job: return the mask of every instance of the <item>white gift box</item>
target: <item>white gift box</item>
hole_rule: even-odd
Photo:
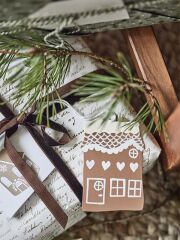
[[[40,199],[34,193],[26,202],[12,219],[7,219],[4,214],[0,215],[0,240],[9,240],[16,239],[20,240],[41,239],[52,239],[64,231]],[[56,117],[56,121],[67,128],[71,136],[71,141],[63,147],[56,147],[56,149],[66,163],[70,168],[80,182],[82,183],[83,155],[81,147],[81,143],[83,139],[85,122],[84,118],[80,116],[70,107],[59,113]],[[86,215],[82,211],[79,201],[66,183],[60,175],[55,169],[45,182],[45,185],[68,215],[69,217],[67,228],[81,220]],[[160,151],[159,147],[146,135],[144,134],[145,152],[149,150],[149,158],[145,158],[143,163],[144,165],[144,172],[150,169],[159,155]],[[102,104],[98,103],[86,104],[76,103],[75,108],[85,116],[94,115],[102,109]],[[116,111],[122,114],[120,115],[127,118],[132,118],[132,113],[128,110],[124,104],[119,104],[119,105]],[[55,138],[58,138],[57,133],[49,129],[49,134]]]
[[[22,240],[45,239],[50,240],[62,233],[64,230],[55,219],[40,199],[33,193],[30,198],[26,201],[16,214],[12,219],[8,219],[5,213],[0,214],[0,240]],[[83,155],[81,148],[81,143],[83,139],[85,120],[82,116],[79,115],[69,107],[56,115],[56,121],[64,126],[69,130],[71,137],[71,141],[67,144],[61,147],[56,147],[57,152],[61,155],[62,158],[70,168],[78,180],[82,183]],[[83,219],[86,215],[81,209],[80,203],[70,188],[55,168],[53,171],[44,182],[47,188],[68,215],[69,219],[66,229]],[[160,149],[157,143],[144,133],[143,138],[145,144],[144,159],[143,164],[144,168],[143,170],[145,174],[154,164],[160,153]],[[67,83],[89,72],[94,71],[97,69],[93,62],[91,60],[78,57],[74,59],[71,70],[65,81]],[[74,107],[85,116],[94,115],[106,105],[103,103],[96,103],[88,104],[76,103]],[[116,108],[116,113],[126,119],[131,120],[134,114],[122,103]],[[8,103],[8,95],[4,95],[9,90],[9,95],[13,92],[13,86],[12,88],[2,89],[1,94]],[[84,43],[79,40],[74,42],[77,47],[77,50],[81,50],[87,47],[86,46],[82,47]],[[47,132],[55,138],[59,137],[54,131],[49,129]],[[17,134],[19,139],[21,138],[21,134],[18,130],[14,135]],[[3,136],[0,137],[0,150],[3,140]],[[18,150],[23,152],[23,143]],[[0,201],[0,209],[2,212],[1,203],[1,198]],[[16,110],[21,110],[21,105],[20,107]],[[36,151],[33,148],[32,151]]]
[[[12,214],[15,217],[11,218],[6,217],[11,215],[10,210],[5,206],[14,200],[12,199],[2,203],[0,199],[0,212],[4,213],[0,214],[0,239],[8,240],[9,239],[44,239],[44,235],[47,239],[51,239],[55,236],[59,235],[64,230],[55,220],[51,213],[46,208],[42,201],[38,198],[36,194],[32,195],[33,191],[31,188],[28,188],[25,197],[22,193],[24,199],[15,198],[11,207],[13,209]],[[69,217],[67,228],[81,220],[86,215],[80,209],[80,203],[64,180],[56,170],[53,171],[54,167],[49,161],[49,173],[39,178],[43,180],[49,175],[45,183],[48,189],[63,208]],[[12,141],[19,152],[25,152],[26,156],[32,160],[30,154],[32,152],[34,160],[36,155],[42,160],[44,155],[45,164],[47,159],[44,154],[40,154],[40,150],[38,146],[32,144],[36,144],[30,135],[23,127],[20,127],[18,131],[12,136]],[[97,69],[95,64],[91,59],[78,56],[76,57],[72,57],[72,61],[70,70],[64,81],[64,85],[68,84],[71,81]],[[82,183],[82,156],[79,158],[78,150],[73,145],[77,141],[73,138],[70,145],[62,149],[70,151],[68,154],[64,153],[64,159],[72,170],[79,181]],[[89,49],[81,38],[68,38],[69,43],[72,44],[75,49],[81,51],[89,51]],[[9,98],[14,90],[14,86],[2,87],[3,82],[0,80],[1,95],[8,104],[13,106],[13,102],[9,103]],[[65,122],[68,122],[71,126],[71,117],[64,112],[62,113],[65,117]],[[24,98],[16,109],[18,112],[22,110],[23,102],[28,100]],[[3,150],[4,135],[1,135],[0,140],[0,150]],[[17,211],[13,207],[17,208],[17,203],[19,207],[22,206],[15,216],[13,214]],[[4,186],[0,183],[1,193],[2,195]],[[74,159],[74,154],[77,154],[78,158]],[[31,196],[26,202],[24,201],[27,197]],[[71,155],[71,148],[73,148],[73,152]],[[3,210],[7,210],[5,215]],[[0,119],[4,118],[1,114]],[[23,139],[26,140],[23,145]],[[21,205],[25,202],[25,205]],[[7,208],[3,209],[3,206]],[[28,138],[23,138],[25,136]]]

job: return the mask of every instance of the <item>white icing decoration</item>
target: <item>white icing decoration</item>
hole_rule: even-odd
[[[116,165],[118,170],[121,171],[125,168],[125,162],[117,162]]]
[[[134,173],[138,168],[139,167],[138,163],[130,163],[130,168]]]
[[[86,152],[90,150],[101,151],[103,153],[113,154],[117,154],[127,149],[129,148],[127,147],[133,146],[138,150],[142,152],[143,152],[144,148],[137,143],[134,139],[128,139],[128,140],[121,144],[120,146],[108,149],[108,148],[101,146],[97,144],[92,144],[94,143],[87,144],[83,146],[83,151]]]
[[[111,165],[111,162],[109,161],[102,161],[102,166],[105,172]]]
[[[94,166],[95,164],[95,161],[93,160],[86,160],[86,165],[90,171]]]

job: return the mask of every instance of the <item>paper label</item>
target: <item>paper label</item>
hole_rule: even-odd
[[[26,190],[29,186],[29,185],[27,182],[18,170],[14,165],[8,155],[5,150],[0,153],[0,182],[5,189],[14,196],[18,196],[19,195]],[[28,159],[27,159],[25,155],[20,153],[24,161],[26,161],[26,158],[29,162],[33,163]],[[37,165],[36,168],[38,168]]]
[[[90,126],[85,129],[85,135],[83,143],[84,159],[83,195],[83,210],[90,212],[106,211],[127,210],[142,210],[144,202],[142,176],[142,163],[144,147],[138,126],[136,126],[130,130],[125,130],[125,127],[116,122],[109,121],[104,128],[100,130],[100,125],[96,124]]]
[[[122,0],[110,0],[112,1],[106,0],[90,0],[92,1],[86,0],[72,0],[68,1],[61,1],[47,4],[47,5],[29,17],[34,18],[41,16],[41,17],[65,15],[65,14],[86,12],[88,11],[105,9],[118,8],[115,11],[98,14],[93,14],[89,16],[80,17],[80,18],[76,20],[74,24],[79,26],[83,25],[99,23],[106,22],[115,21],[124,19],[128,19],[129,17],[128,13]],[[60,23],[58,21],[53,23],[41,26],[44,28],[53,29],[59,26]],[[73,24],[69,25],[72,26]]]

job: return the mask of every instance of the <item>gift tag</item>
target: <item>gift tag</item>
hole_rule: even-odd
[[[144,146],[139,129],[139,125],[134,126],[132,129],[127,129],[127,123],[121,123],[108,121],[105,127],[101,128],[100,126],[100,122],[96,121],[93,125],[86,126],[83,145],[84,157],[84,166],[83,189],[83,203],[82,207],[84,211],[94,212],[103,211],[128,210],[142,210],[144,203],[142,177],[142,163]]]
[[[18,196],[19,195],[26,190],[29,186],[29,185],[25,179],[19,171],[12,162],[5,150],[3,150],[0,154],[0,183],[8,192],[14,196]],[[24,153],[19,153],[24,161],[26,161],[27,164],[32,167],[32,168],[38,175],[39,169],[39,167],[29,159],[26,157]]]
[[[110,22],[127,19],[129,19],[129,15],[123,0],[97,0],[99,1],[93,0],[90,1],[86,0],[75,0],[77,1],[72,0],[64,1],[60,0],[62,1],[57,1],[49,3],[39,10],[31,15],[30,18],[45,17],[49,16],[51,17],[55,16],[73,14],[80,15],[80,17],[76,17],[76,21],[66,26],[67,27],[78,26],[89,25],[93,25],[97,23]],[[53,29],[59,26],[59,18],[55,22],[55,18],[54,17],[54,21],[47,21],[41,25],[38,22],[38,27],[42,27],[46,29]],[[107,9],[111,9],[108,12]],[[87,14],[82,14],[82,13],[86,13]]]

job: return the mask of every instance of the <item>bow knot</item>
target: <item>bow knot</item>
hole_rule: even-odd
[[[35,126],[40,126],[42,134],[46,143],[51,146],[58,146],[66,144],[70,141],[70,137],[68,132],[66,128],[59,124],[51,120],[46,120],[48,119],[44,116],[43,115],[41,124],[37,123],[36,120],[36,114],[30,113],[27,114],[25,113],[20,114],[20,115],[9,118],[4,118],[4,119],[0,121],[0,135],[6,132],[7,133],[9,132],[11,136],[15,131],[16,131],[19,125],[30,126],[28,125]],[[63,136],[58,141],[54,139],[48,134],[46,132],[47,125],[49,125],[49,128],[63,134]]]

